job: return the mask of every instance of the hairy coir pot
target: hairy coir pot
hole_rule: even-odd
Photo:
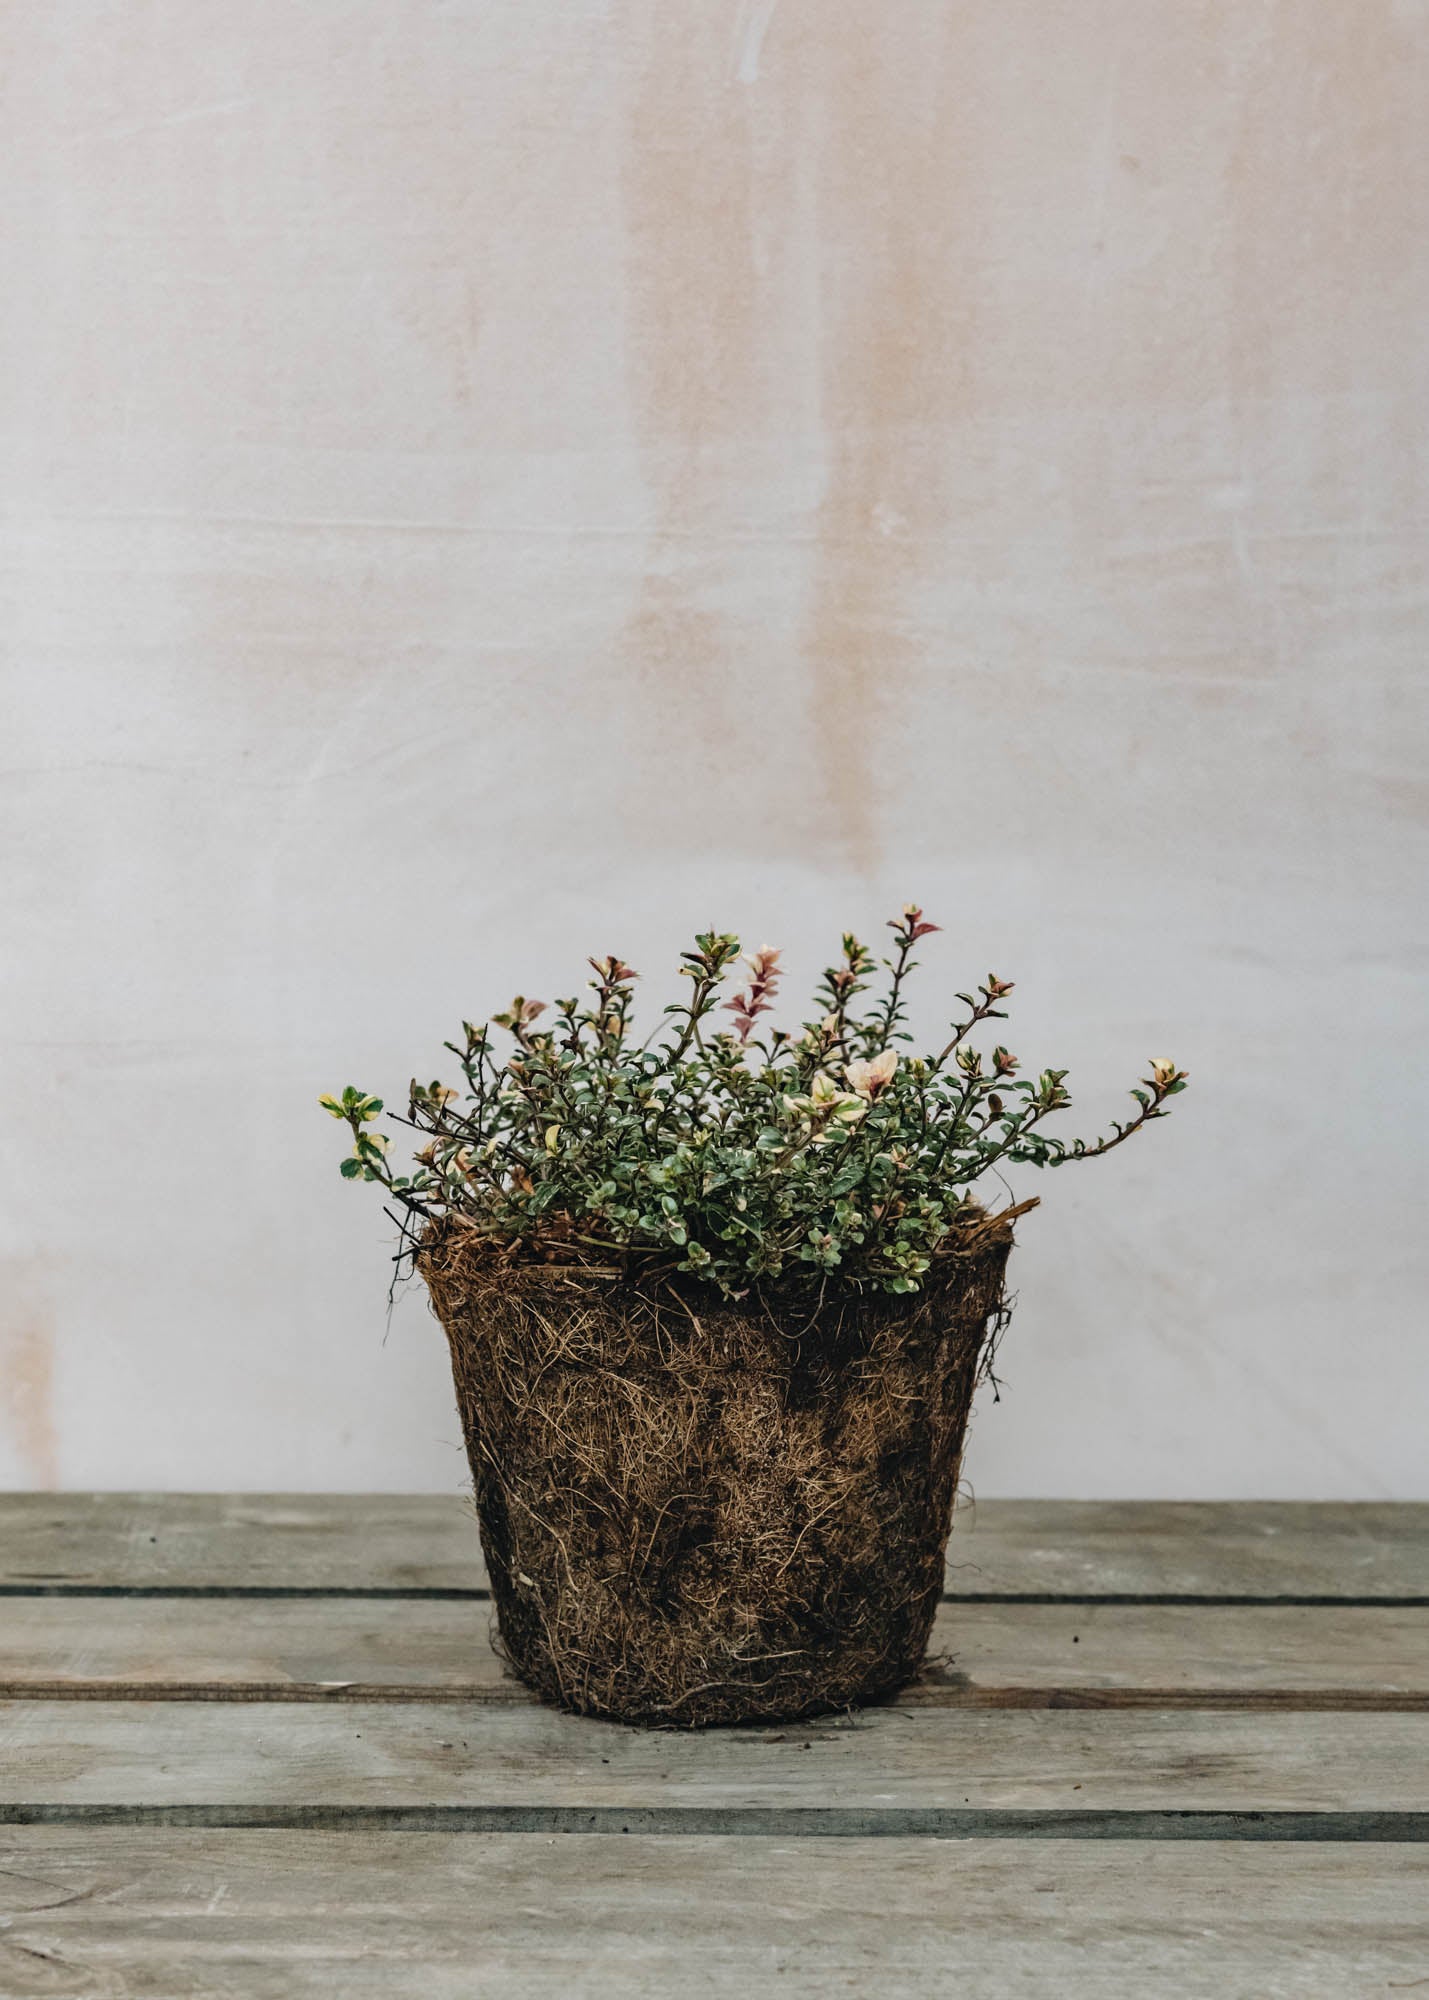
[[[577,1712],[647,1723],[708,1724],[796,1717],[889,1695],[919,1670],[942,1589],[946,1540],[973,1391],[1001,1313],[1011,1220],[973,1215],[939,1257],[919,1293],[901,1296],[849,1290],[729,1299],[689,1278],[633,1279],[595,1268],[501,1261],[480,1234],[452,1217],[428,1229],[417,1260],[448,1338],[503,1650],[516,1674],[546,1699]]]

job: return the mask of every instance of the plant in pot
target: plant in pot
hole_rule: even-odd
[[[616,956],[594,961],[586,999],[524,999],[450,1045],[466,1087],[412,1083],[405,1119],[422,1139],[410,1172],[393,1172],[378,1099],[352,1088],[321,1102],[353,1132],[344,1176],[380,1183],[395,1202],[404,1259],[423,1277],[448,1340],[502,1645],[513,1671],[544,1697],[572,1711],[642,1722],[693,1724],[787,1718],[879,1698],[918,1672],[943,1586],[945,1551],[969,1408],[1007,1314],[1004,1279],[1014,1221],[1033,1200],[990,1213],[971,1189],[1000,1164],[1046,1167],[1103,1155],[1164,1113],[1186,1078],[1169,1060],[1152,1062],[1132,1118],[1093,1143],[1053,1137],[1043,1123],[1069,1103],[1064,1070],[1027,1077],[1004,1045],[982,1054],[969,1037],[1003,1015],[1010,983],[989,976],[931,1055],[907,1053],[906,994],[918,942],[937,929],[911,904],[892,923],[894,949],[881,961],[849,934],[797,1033],[771,1026],[780,953],[752,952],[730,998],[740,941],[710,931],[681,956],[688,989],[642,1040],[632,1024],[635,973]],[[511,1038],[504,1059],[493,1052],[493,1028]]]

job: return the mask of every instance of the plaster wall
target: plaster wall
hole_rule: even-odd
[[[620,950],[658,988],[688,932],[709,923],[784,945],[795,983],[811,982],[842,927],[869,934],[910,895],[946,928],[927,948],[922,1024],[988,968],[1019,982],[1008,1040],[1029,1061],[1065,1065],[1088,1127],[1118,1112],[1144,1058],[1170,1053],[1193,1073],[1175,1118],[1103,1163],[1016,1186],[1047,1200],[1022,1226],[1004,1398],[977,1417],[968,1472],[982,1494],[1429,1496],[1424,917],[1429,356],[1429,11],[1421,0],[718,0],[12,0],[0,17],[0,462],[0,765],[0,1483],[58,1486],[456,1488],[464,1477],[440,1336],[413,1295],[386,1322],[387,1229],[372,1191],[346,1188],[316,1093],[352,1081],[396,1096],[463,1016],[573,986],[587,951]]]

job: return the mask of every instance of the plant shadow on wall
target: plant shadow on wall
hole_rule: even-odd
[[[884,1696],[919,1670],[941,1592],[944,1550],[971,1399],[1007,1316],[1003,1282],[1014,1222],[1034,1201],[987,1214],[971,1189],[999,1164],[1049,1166],[1106,1154],[1165,1111],[1187,1080],[1170,1060],[1156,1060],[1134,1092],[1136,1115],[1093,1142],[1051,1136],[1043,1122],[1070,1104],[1062,1069],[1027,1078],[1005,1045],[984,1056],[968,1038],[1003,1014],[1011,984],[992,976],[971,994],[937,1054],[909,1055],[905,996],[920,941],[938,929],[911,903],[892,922],[894,950],[879,960],[852,934],[817,989],[815,1013],[795,1034],[769,1025],[781,976],[778,950],[750,953],[737,992],[723,998],[742,948],[733,935],[705,932],[681,958],[690,990],[639,1040],[631,1019],[636,973],[617,956],[595,960],[586,1001],[524,998],[451,1045],[467,1087],[412,1083],[404,1124],[423,1140],[410,1172],[393,1172],[379,1099],[351,1087],[321,1103],[353,1132],[343,1175],[380,1184],[397,1205],[399,1268],[421,1272],[448,1338],[503,1647],[517,1674],[569,1709],[639,1721],[697,1723],[788,1717]],[[493,1027],[513,1039],[504,1061],[492,1052]]]

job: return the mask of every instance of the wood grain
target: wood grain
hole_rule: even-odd
[[[1397,1608],[1188,1607],[1016,1604],[945,1604],[935,1627],[933,1658],[922,1682],[901,1699],[944,1706],[1042,1706],[1087,1703],[1429,1708],[1429,1611]],[[489,1605],[435,1600],[156,1598],[93,1600],[65,1597],[10,1599],[0,1637],[0,1696],[267,1699],[526,1699],[491,1649]]]
[[[506,1677],[492,1649],[473,1524],[460,1503],[398,1498],[0,1498],[0,1880],[0,1996],[98,1995],[107,2000],[357,2000],[724,1995],[738,1992],[930,2000],[950,1989],[995,2000],[1094,1990],[1100,2000],[1349,2000],[1429,1984],[1429,1605],[1422,1603],[1425,1509],[988,1506],[962,1518],[928,1674],[893,1705],[801,1726],[692,1733],[629,1730],[552,1714]]]
[[[879,2000],[930,2000],[954,1991],[976,2000],[1034,2000],[1073,1991],[1114,2000],[1365,2000],[1429,1980],[1429,1849],[1385,1846],[1138,1845],[1068,1841],[832,1841],[513,1835],[219,1833],[45,1828],[0,1833],[0,1988],[10,2000],[89,1994],[112,2000],[330,2000],[468,2000],[488,1994],[514,2000],[667,2000],[775,1992],[790,2000],[824,2000],[836,1992]]]
[[[779,1807],[1144,1810],[1173,1805],[1184,1811],[1414,1811],[1429,1802],[1429,1718],[1377,1715],[1048,1714],[886,1709],[774,1729],[691,1732],[635,1730],[561,1715],[537,1706],[363,1704],[334,1708],[281,1704],[39,1703],[0,1705],[0,1803],[168,1805],[198,1801],[273,1805],[685,1807],[707,1810]]]
[[[454,1591],[484,1590],[485,1580],[471,1503],[459,1495],[68,1495],[0,1493],[0,1588]],[[956,1596],[1429,1599],[1429,1504],[1191,1503],[991,1501],[959,1508],[950,1550],[948,1589]]]

